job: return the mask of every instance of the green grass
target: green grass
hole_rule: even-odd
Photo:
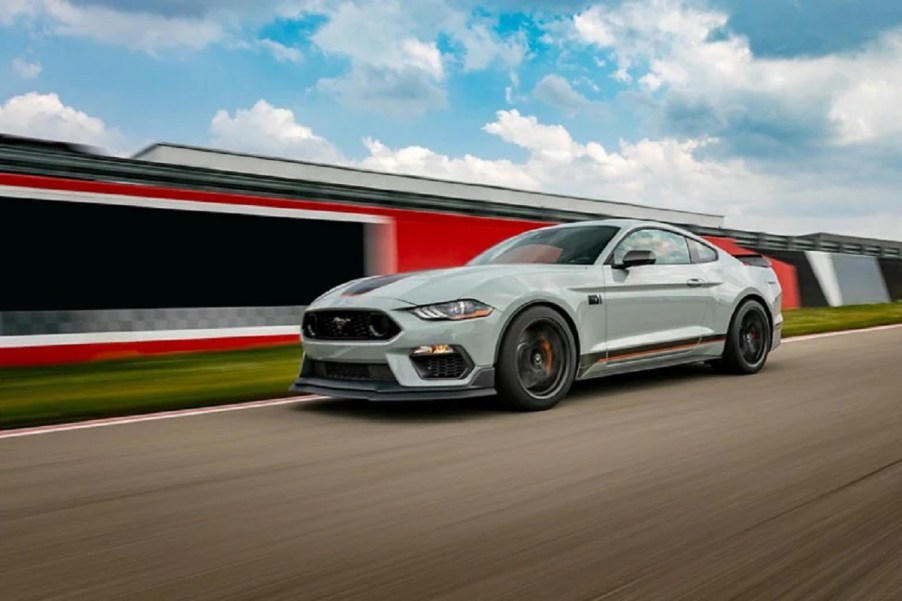
[[[786,337],[853,329],[858,329],[875,326],[902,323],[902,302],[883,304],[859,305],[831,308],[808,308],[784,311],[784,322],[783,335]]]
[[[250,350],[209,353],[181,354],[48,367],[0,369],[0,429],[14,427],[138,413],[289,396],[288,388],[297,374],[302,353],[299,344]]]
[[[172,409],[282,397],[290,394],[287,389],[297,374],[301,355],[300,345],[290,345],[262,349],[213,353],[173,355],[50,367],[0,369],[0,429]],[[784,337],[897,323],[902,323],[902,303],[794,310],[785,312]]]

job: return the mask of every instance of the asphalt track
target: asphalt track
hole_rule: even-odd
[[[321,401],[0,440],[0,599],[211,599],[867,599],[902,599],[902,328],[790,343],[773,355],[766,370],[754,377],[725,377],[695,366],[580,385],[570,400],[550,413],[504,414],[479,402],[390,405]]]

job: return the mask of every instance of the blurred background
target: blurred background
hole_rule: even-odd
[[[902,600],[902,152],[902,1],[886,0],[0,0],[0,600],[502,600]],[[609,217],[641,218],[683,226],[744,261],[769,261],[783,286],[784,342],[755,377],[725,376],[701,364],[578,382],[555,410],[525,414],[502,411],[491,399],[409,403],[369,403],[289,394],[305,349],[299,328],[307,305],[336,284],[370,275],[462,265],[501,239],[545,225]]]

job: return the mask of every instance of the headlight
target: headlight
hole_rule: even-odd
[[[411,312],[420,318],[426,320],[463,320],[487,316],[492,313],[493,308],[483,303],[473,300],[460,300],[448,302],[421,306],[411,309]]]

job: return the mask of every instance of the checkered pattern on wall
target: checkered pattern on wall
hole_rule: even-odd
[[[283,307],[225,307],[203,308],[147,309],[60,311],[12,311],[0,312],[0,336],[9,336],[152,331],[281,326],[300,326],[304,306]]]

